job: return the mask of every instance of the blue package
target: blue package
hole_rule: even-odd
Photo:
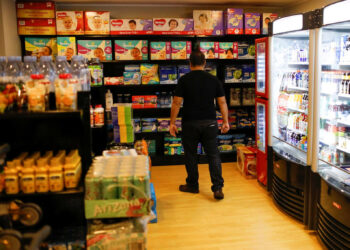
[[[142,118],[141,122],[142,132],[157,132],[157,118]]]
[[[125,72],[123,73],[124,81],[124,85],[140,85],[141,83],[141,73],[139,72]]]
[[[242,68],[243,76],[242,78],[243,82],[255,82],[255,66],[253,65],[243,65]]]
[[[141,128],[141,119],[133,119],[134,125],[134,132],[137,133],[141,133],[142,129]]]
[[[244,134],[236,134],[232,135],[232,143],[233,145],[238,144],[243,144],[245,143],[245,139],[246,135]]]
[[[233,135],[219,135],[217,136],[218,144],[218,148],[220,152],[232,152],[233,150],[232,141]]]
[[[213,75],[214,76],[218,75],[217,74],[217,66],[218,65],[214,64],[207,63],[204,69],[204,71],[205,71]]]
[[[125,65],[125,71],[128,72],[140,72],[140,65]]]
[[[159,70],[160,80],[160,84],[177,84],[177,75],[178,77],[176,66],[160,66]]]
[[[255,59],[255,45],[249,45],[248,43],[244,42],[238,44],[238,59]]]
[[[178,78],[179,78],[188,73],[191,71],[190,68],[190,66],[188,65],[179,65],[178,68]]]
[[[225,66],[225,83],[233,83],[242,82],[242,69],[238,66]]]

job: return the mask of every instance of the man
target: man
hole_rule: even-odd
[[[228,116],[228,111],[223,87],[220,81],[215,77],[203,70],[206,63],[204,54],[199,51],[191,52],[190,59],[190,64],[191,72],[180,78],[174,96],[171,111],[170,132],[174,137],[178,132],[175,121],[183,101],[182,136],[182,141],[184,148],[187,174],[186,185],[180,185],[179,190],[183,192],[198,193],[199,189],[198,181],[199,177],[198,170],[197,146],[200,141],[203,146],[209,162],[209,167],[212,184],[211,188],[214,194],[214,199],[223,199],[224,195],[222,189],[224,181],[222,175],[221,161],[217,145],[217,139],[218,127],[216,119],[216,110],[214,100],[216,99],[223,117],[223,124],[221,130],[222,134],[229,131]]]

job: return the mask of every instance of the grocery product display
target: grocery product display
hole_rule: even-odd
[[[187,18],[153,18],[153,34],[168,35],[193,35],[194,33],[194,23],[193,19]]]
[[[110,60],[112,60],[112,44],[111,40],[78,40],[77,44],[77,48],[78,54],[83,56],[88,59],[97,58],[101,61]]]
[[[97,11],[99,12],[91,11],[85,11],[84,14],[84,20],[85,34],[96,35],[100,35],[109,34],[110,32],[110,12],[106,11]]]
[[[225,14],[226,34],[243,34],[244,29],[243,28],[244,21],[243,16],[243,9],[238,9],[230,8],[226,10],[225,9]]]
[[[68,61],[72,60],[72,56],[77,55],[76,45],[76,42],[75,37],[57,37],[57,55],[60,56],[66,56],[66,58]]]
[[[245,32],[245,34],[260,34],[260,22],[261,14],[257,13],[244,13]]]
[[[39,60],[41,56],[52,56],[53,59],[57,54],[57,39],[55,38],[38,38],[26,37],[25,40],[25,55],[32,56],[36,56]]]
[[[193,12],[194,26],[194,30],[196,35],[223,35],[224,33],[224,24],[223,11],[209,10],[194,10]]]
[[[153,30],[153,20],[151,19],[111,19],[110,24],[110,31],[111,35],[129,35],[148,34],[152,34]]]
[[[151,60],[170,60],[171,58],[171,42],[151,42],[150,44],[150,48]]]
[[[84,33],[84,12],[82,11],[56,11],[56,17],[57,35],[83,35]]]
[[[148,41],[144,40],[116,40],[114,41],[115,45],[115,60],[147,60],[148,58]]]

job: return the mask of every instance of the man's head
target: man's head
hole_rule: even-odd
[[[203,70],[206,63],[205,56],[202,52],[197,50],[198,51],[193,51],[190,56],[190,66],[191,70]]]

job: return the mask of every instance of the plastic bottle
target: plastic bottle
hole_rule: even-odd
[[[106,94],[106,111],[111,111],[111,107],[113,106],[113,95],[109,89],[108,90]]]
[[[20,180],[20,184],[21,190],[23,193],[34,193],[35,191],[35,180],[34,169],[35,159],[33,158],[29,158],[25,160],[24,161],[24,167],[22,170],[22,175]]]
[[[66,154],[64,150],[62,150],[58,152],[58,153],[55,157],[51,158],[50,162],[49,173],[49,183],[50,191],[53,192],[58,192],[63,190],[64,189],[63,170],[64,159]]]
[[[84,60],[85,59],[81,56],[73,56],[72,58],[71,65],[72,73],[73,77],[79,79],[79,82],[78,91],[89,91],[90,89],[90,83],[91,79],[90,72],[86,66]]]
[[[94,109],[91,105],[90,107],[90,124],[93,129],[94,126]]]
[[[4,80],[3,84],[6,84],[7,94],[5,94],[5,98],[7,99],[7,103],[5,105],[4,103],[0,105],[0,112],[4,112],[5,110],[10,111],[16,111],[22,108],[23,95],[22,90],[23,92],[23,85],[22,72],[21,57],[10,56],[6,65]]]
[[[56,70],[58,75],[63,74],[71,74],[72,72],[72,70],[70,66],[67,61],[65,56],[57,56],[56,59]]]
[[[76,110],[77,108],[77,90],[78,80],[76,79],[72,79],[72,75],[70,74],[61,73],[55,83],[56,91],[55,90],[56,100],[56,105],[57,109],[62,110]]]
[[[36,62],[36,57],[34,56],[24,56],[23,61],[24,61],[23,66],[23,73],[26,79],[28,79],[30,78],[32,74],[38,74],[39,72],[39,68],[37,63]]]
[[[5,190],[7,194],[15,194],[19,193],[19,184],[18,171],[15,164],[13,162],[7,161],[7,166],[4,171],[5,175]]]
[[[102,105],[96,105],[94,112],[94,116],[95,126],[98,127],[104,126],[104,107],[103,109]]]
[[[46,80],[47,80],[46,84],[46,88],[48,92],[53,93],[55,90],[54,84],[57,77],[56,70],[55,66],[52,61],[52,57],[50,56],[42,56],[41,58],[40,56],[39,68],[39,72],[44,75]]]

